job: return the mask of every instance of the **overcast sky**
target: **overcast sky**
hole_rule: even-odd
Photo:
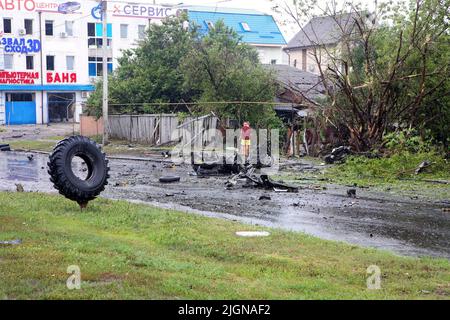
[[[287,41],[291,39],[299,29],[297,25],[292,23],[285,23],[286,15],[282,16],[276,14],[272,8],[278,4],[285,2],[291,3],[293,0],[276,0],[272,1],[268,0],[215,0],[156,0],[156,4],[178,4],[182,3],[188,5],[195,5],[240,8],[251,9],[260,11],[274,16],[278,23]],[[375,0],[353,0],[358,1],[369,8],[374,6]],[[319,6],[323,6],[332,1],[333,0],[319,0]],[[137,2],[146,2],[153,3],[153,0],[134,0]],[[336,3],[340,4],[344,3],[344,0],[335,0]],[[379,3],[384,0],[378,0]],[[316,13],[319,14],[320,10]]]

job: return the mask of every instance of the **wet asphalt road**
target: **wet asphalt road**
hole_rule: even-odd
[[[202,178],[190,175],[192,171],[190,166],[173,166],[169,163],[142,161],[118,160],[110,159],[111,175],[110,183],[102,196],[115,199],[124,199],[148,203],[163,207],[261,225],[296,231],[300,231],[326,239],[342,241],[359,245],[389,250],[402,255],[443,257],[450,260],[450,214],[441,209],[450,206],[449,201],[439,202],[422,199],[403,198],[385,193],[378,193],[365,189],[357,189],[357,199],[347,197],[346,187],[330,186],[325,190],[302,189],[297,193],[278,193],[271,191],[247,188],[239,184],[232,190],[226,190],[225,185],[226,177],[214,177]],[[16,183],[21,183],[26,191],[55,192],[49,180],[46,167],[47,155],[34,154],[34,161],[29,161],[26,153],[0,152],[0,190],[16,190]],[[157,179],[164,175],[181,175],[181,182],[170,184],[161,184]],[[261,195],[269,196],[271,200],[259,200]]]

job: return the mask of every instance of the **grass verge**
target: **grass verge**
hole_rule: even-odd
[[[110,155],[146,156],[149,154],[153,154],[155,153],[159,155],[161,151],[168,151],[172,149],[172,147],[152,147],[141,145],[135,144],[131,145],[128,143],[121,141],[112,141],[110,144],[103,148],[106,153]],[[64,137],[50,137],[45,139],[33,140],[15,140],[5,141],[1,143],[9,144],[13,150],[31,150],[38,151],[51,152],[58,141],[64,139]],[[98,143],[101,143],[101,138],[97,137],[92,138]]]
[[[0,298],[7,299],[303,299],[365,299],[450,298],[450,261],[442,259],[399,257],[386,252],[318,239],[304,234],[271,230],[271,236],[264,238],[238,238],[234,232],[241,230],[259,230],[263,228],[135,204],[98,199],[90,204],[87,210],[80,212],[76,204],[59,196],[33,193],[2,193],[0,195],[0,240],[23,239],[23,244],[12,246],[0,246]],[[72,265],[80,266],[82,283],[80,291],[66,289],[67,268]],[[381,290],[367,290],[367,268],[376,264],[381,270]]]
[[[334,166],[325,171],[323,177],[333,182],[340,184],[356,184],[360,186],[369,186],[399,193],[412,195],[419,193],[435,199],[446,199],[450,193],[450,185],[438,182],[450,182],[450,163],[441,156],[433,152],[423,153],[417,153],[401,152],[388,157],[377,159],[370,159],[363,157],[351,157],[343,164]],[[415,170],[423,161],[427,161],[431,163],[430,167],[425,169],[422,173],[416,175]]]

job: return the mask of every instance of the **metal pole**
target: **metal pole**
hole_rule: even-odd
[[[101,1],[102,9],[102,30],[103,28],[102,37],[102,47],[103,57],[102,61],[103,81],[103,102],[102,106],[103,116],[103,146],[107,145],[109,142],[109,131],[108,108],[108,45],[107,47],[108,42],[107,33],[107,1]]]
[[[43,85],[44,85],[43,81],[44,77],[43,64],[43,49],[44,51],[42,32],[42,12],[38,12],[39,18],[39,40],[41,44],[40,57],[40,76],[41,82],[40,80],[41,86],[41,124],[44,124],[44,94]],[[47,124],[49,124],[49,119],[47,119]],[[47,109],[47,113],[48,115],[48,111]]]

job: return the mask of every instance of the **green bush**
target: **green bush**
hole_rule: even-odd
[[[329,172],[345,180],[353,179],[357,180],[362,179],[392,181],[399,178],[416,177],[415,171],[420,164],[424,161],[431,162],[431,166],[426,168],[424,172],[420,174],[420,178],[450,179],[450,164],[441,154],[433,151],[427,152],[412,153],[408,151],[402,151],[391,155],[376,159],[371,159],[361,156],[357,156],[349,157],[344,164],[331,168]]]
[[[437,148],[433,144],[431,140],[424,139],[416,133],[415,129],[404,129],[406,130],[392,132],[385,135],[383,139],[384,145],[387,149],[388,153],[400,153],[405,151],[415,153],[431,152]]]

